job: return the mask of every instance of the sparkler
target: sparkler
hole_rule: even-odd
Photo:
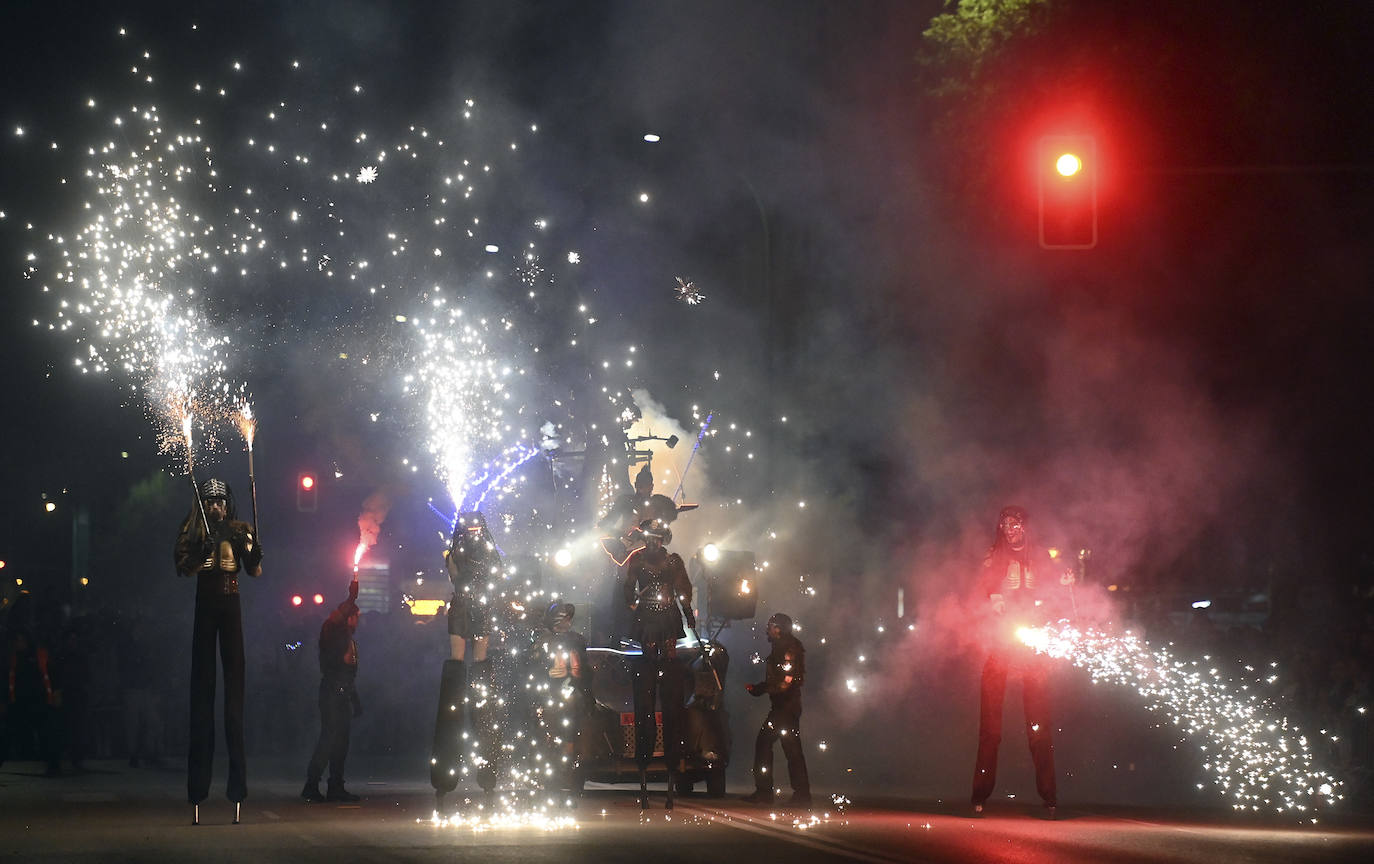
[[[523,156],[506,158],[538,134],[532,126],[493,146],[475,100],[440,125],[376,129],[378,108],[351,85],[345,110],[329,97],[341,76],[293,70],[247,87],[250,71],[227,72],[229,65],[153,72],[154,58],[144,56],[132,78],[108,78],[86,112],[84,139],[62,149],[64,194],[74,190],[86,200],[74,226],[47,234],[47,244],[30,252],[25,275],[55,300],[47,328],[76,340],[81,370],[122,376],[140,393],[158,426],[160,448],[175,459],[179,428],[202,522],[209,524],[193,475],[191,412],[200,426],[202,453],[216,449],[219,423],[236,423],[248,451],[252,514],[256,531],[255,417],[242,388],[227,383],[239,341],[259,305],[255,291],[281,298],[270,323],[281,332],[309,333],[323,297],[366,342],[338,355],[363,369],[369,359],[406,379],[400,388],[414,412],[373,413],[397,417],[426,450],[456,507],[471,500],[499,502],[507,512],[507,532],[547,519],[516,520],[525,467],[539,451],[534,431],[547,421],[577,430],[574,408],[591,411],[589,393],[614,413],[629,409],[637,347],[623,342],[624,328],[604,328],[590,300],[554,290],[558,268],[540,261],[549,220],[510,210]],[[514,581],[498,574],[486,591],[493,608],[530,600]],[[539,771],[521,768],[511,783],[538,786]],[[582,254],[564,249],[545,260],[580,264]],[[683,279],[682,301],[699,302],[703,295]],[[713,414],[701,426],[692,459],[706,440]],[[368,544],[364,535],[354,558],[355,573]],[[214,129],[234,128],[233,138],[216,140]],[[161,82],[176,81],[178,93],[161,94]],[[163,94],[179,109],[165,111],[156,105]],[[527,764],[548,764],[534,751]]]
[[[258,528],[257,506],[254,461],[254,440],[256,428],[256,420],[253,414],[252,406],[246,397],[241,396],[239,402],[239,409],[237,413],[237,426],[244,440],[248,454],[248,461],[250,484],[250,495],[252,522],[255,536],[261,541],[260,532]]]
[[[201,517],[206,539],[211,537],[208,519],[198,485],[194,477],[193,462],[192,427],[193,415],[187,410],[182,417],[181,427],[186,446],[187,462],[187,474],[193,490],[194,499]]]
[[[1203,769],[1212,772],[1214,784],[1235,809],[1309,815],[1319,805],[1333,806],[1342,799],[1343,782],[1314,766],[1308,738],[1288,720],[1273,701],[1249,692],[1248,686],[1236,687],[1214,666],[1175,659],[1166,647],[1152,647],[1129,632],[1117,636],[1062,622],[1042,628],[1020,628],[1016,637],[1036,650],[1088,670],[1094,682],[1104,681],[1132,688],[1143,697],[1149,710],[1163,713],[1172,723],[1197,740],[1207,759]]]

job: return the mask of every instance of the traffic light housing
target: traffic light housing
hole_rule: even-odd
[[[1099,169],[1095,138],[1087,135],[1043,136],[1039,142],[1036,156],[1039,220],[1039,244],[1044,249],[1093,249],[1098,242],[1097,189]]]
[[[299,476],[296,492],[297,496],[297,509],[301,512],[316,512],[317,506],[318,477],[312,472],[302,472]]]

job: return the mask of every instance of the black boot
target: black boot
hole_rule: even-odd
[[[431,783],[438,796],[451,791],[457,787],[462,727],[463,701],[467,693],[467,679],[464,662],[457,660],[446,660],[443,665],[431,761]]]
[[[320,792],[318,782],[307,780],[299,796],[307,803],[320,803],[326,800],[324,795]]]
[[[338,802],[351,803],[360,801],[362,799],[358,795],[348,792],[345,787],[343,780],[329,780],[328,787],[324,800],[331,802]]]
[[[491,678],[491,660],[474,662],[469,683],[469,698],[472,705],[472,719],[481,765],[476,772],[476,779],[481,789],[490,795],[494,791],[497,781],[497,760],[499,755],[500,735],[496,725],[499,718],[499,706],[495,685]]]

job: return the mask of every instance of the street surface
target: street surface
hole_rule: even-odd
[[[0,770],[0,861],[165,861],[340,862],[344,861],[635,862],[915,862],[1261,862],[1358,861],[1374,859],[1374,823],[1364,814],[1340,814],[1314,827],[1238,817],[1224,811],[1184,812],[1084,805],[1061,807],[1057,822],[1042,820],[1039,808],[1013,803],[991,804],[986,817],[974,820],[960,803],[878,799],[802,813],[751,808],[738,801],[739,788],[724,800],[689,795],[671,815],[663,811],[661,791],[651,797],[655,808],[641,815],[630,787],[593,787],[576,812],[576,826],[549,831],[528,827],[475,830],[431,823],[433,797],[427,784],[374,771],[349,786],[366,798],[359,804],[305,804],[296,797],[301,784],[284,769],[249,765],[265,777],[251,779],[242,825],[232,825],[233,807],[222,798],[222,777],[217,776],[215,795],[201,807],[201,826],[190,825],[191,807],[184,803],[184,770],[174,762],[161,769],[134,769],[110,761],[91,763],[86,773],[45,779],[40,763],[6,763]]]

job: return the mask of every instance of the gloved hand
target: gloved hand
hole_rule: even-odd
[[[244,561],[246,570],[251,573],[257,570],[261,565],[263,558],[263,550],[256,537],[251,531],[246,535]]]
[[[764,688],[759,685],[751,683],[745,683],[745,688],[749,694],[756,697],[761,695],[765,692]]]

